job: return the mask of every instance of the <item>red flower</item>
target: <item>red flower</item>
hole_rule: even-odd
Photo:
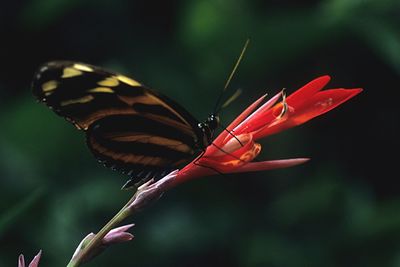
[[[178,172],[176,182],[181,182],[195,177],[211,175],[217,173],[233,173],[266,170],[289,167],[297,165],[305,162],[310,159],[303,158],[256,162],[250,162],[261,152],[261,145],[255,142],[259,139],[301,124],[315,117],[324,114],[353,97],[362,91],[362,88],[350,89],[333,89],[320,91],[330,80],[330,76],[322,76],[310,82],[286,98],[283,91],[276,95],[256,110],[255,110],[265,98],[265,95],[252,104],[227,127],[227,131],[223,131],[206,150],[203,154],[198,157]],[[282,98],[282,101],[277,101]]]

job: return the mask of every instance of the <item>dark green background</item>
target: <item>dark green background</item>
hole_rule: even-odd
[[[251,44],[231,87],[245,90],[240,99],[221,113],[225,125],[257,97],[266,92],[273,94],[285,87],[290,92],[324,73],[334,77],[329,87],[364,87],[363,93],[337,109],[298,128],[264,139],[261,159],[270,159],[309,156],[313,160],[302,166],[284,170],[245,174],[208,177],[188,182],[170,191],[159,201],[129,220],[136,223],[134,241],[113,247],[86,266],[278,266],[400,266],[400,192],[398,179],[399,113],[398,95],[400,78],[400,5],[398,0],[250,1],[242,0],[130,1],[27,0],[23,1],[1,1],[0,15],[0,266],[16,266],[18,254],[22,252],[30,259],[40,248],[44,251],[41,266],[65,266],[78,243],[87,233],[96,231],[123,205],[130,195],[119,190],[126,178],[99,165],[86,147],[83,134],[34,99],[30,91],[30,82],[36,68],[45,61],[56,59],[78,60],[113,69],[127,74],[175,99],[202,121],[209,114],[246,38],[251,37]]]

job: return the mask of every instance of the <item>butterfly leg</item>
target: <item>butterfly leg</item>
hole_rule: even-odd
[[[194,162],[193,160],[193,164],[198,166],[212,170],[218,174],[222,175],[226,175],[225,174],[212,167],[198,163],[199,159],[205,154],[205,150],[202,151],[202,152]]]
[[[136,191],[138,187],[137,186],[137,182],[134,182],[134,179],[130,179],[125,182],[125,183],[121,188],[121,190],[129,190]]]
[[[227,132],[234,138],[235,138],[242,147],[244,146],[243,144],[237,137],[233,132],[233,131],[227,129],[227,127],[226,127],[220,123],[221,127],[222,125],[223,130]]]
[[[147,176],[143,178],[138,181],[137,177],[142,177],[144,173],[144,171],[140,171],[139,173],[134,176],[131,176],[133,172],[134,171],[131,171],[127,174],[132,178],[129,178],[121,188],[121,190],[129,190],[136,191],[139,186],[148,180],[149,176],[149,174],[145,175]]]

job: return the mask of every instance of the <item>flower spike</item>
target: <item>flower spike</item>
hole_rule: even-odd
[[[261,150],[261,145],[256,142],[257,140],[282,131],[289,128],[302,124],[335,108],[361,92],[362,88],[346,89],[332,89],[321,91],[330,81],[330,76],[326,75],[315,79],[290,95],[286,97],[285,89],[260,106],[261,102],[265,99],[266,95],[262,96],[244,111],[214,140],[213,144],[207,147],[204,153],[183,168],[178,172],[174,183],[179,183],[195,177],[211,175],[217,173],[233,173],[266,170],[289,167],[304,163],[310,159],[306,158],[289,159],[257,162],[251,162],[257,157]],[[278,102],[281,97],[282,101]]]

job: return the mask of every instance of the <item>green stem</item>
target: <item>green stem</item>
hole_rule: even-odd
[[[116,215],[95,235],[90,235],[91,239],[86,242],[85,238],[78,247],[78,250],[66,267],[76,267],[80,265],[90,258],[102,244],[103,238],[118,224],[122,221],[147,205],[147,204],[159,199],[163,192],[169,189],[175,185],[174,181],[177,176],[177,171],[175,171],[154,183],[152,179],[141,186],[140,186],[136,192],[132,197]]]
[[[88,255],[89,255],[93,248],[100,246],[102,241],[106,234],[122,221],[128,217],[133,214],[134,209],[127,209],[130,203],[136,198],[136,193],[113,218],[109,221],[107,223],[89,242],[89,243],[82,248],[78,253],[76,257],[75,257],[68,263],[67,267],[75,267],[79,266]]]

